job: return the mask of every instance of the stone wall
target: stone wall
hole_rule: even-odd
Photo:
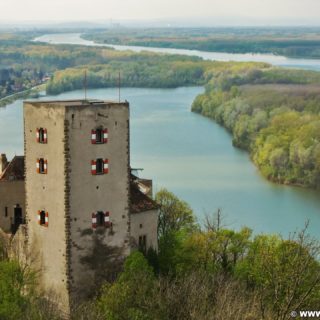
[[[65,116],[65,108],[58,104],[54,104],[29,103],[24,103],[25,165],[26,205],[28,232],[28,237],[29,251],[32,256],[33,266],[35,269],[40,270],[40,288],[47,292],[53,292],[63,311],[68,312],[69,308],[69,296],[67,288],[67,268],[65,222],[65,153],[64,144],[65,136],[64,132]],[[48,164],[48,170],[47,174],[37,174],[36,165],[38,158],[43,158],[47,160]],[[47,129],[47,144],[43,144],[37,143],[36,136],[37,127]],[[48,211],[48,226],[38,224],[38,210]]]
[[[131,214],[131,226],[132,248],[138,248],[139,242],[139,236],[146,236],[146,248],[151,247],[156,250],[158,249],[157,234],[158,215],[158,211],[157,209],[151,210],[143,212]]]
[[[21,207],[23,219],[25,218],[25,190],[24,181],[0,181],[0,228],[6,232],[11,233],[11,224],[14,223],[14,209],[17,204]]]
[[[70,280],[73,299],[85,298],[91,294],[104,280],[113,278],[124,256],[129,254],[130,225],[129,218],[129,130],[128,126],[129,114],[128,104],[99,104],[97,105],[68,107],[66,118],[68,122],[68,144],[69,152],[67,161],[69,165],[68,172],[68,182],[70,213],[70,232],[69,236],[70,242]],[[91,175],[91,161],[98,158],[109,159],[109,173],[101,175]],[[92,214],[99,211],[109,212],[112,226],[106,228],[105,226],[92,228]],[[91,144],[91,130],[98,127],[108,129],[108,142],[104,144]]]

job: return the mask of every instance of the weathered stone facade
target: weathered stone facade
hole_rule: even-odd
[[[36,262],[35,267],[41,270],[41,287],[46,292],[53,292],[63,311],[68,314],[74,303],[89,296],[104,279],[113,279],[118,265],[143,238],[144,245],[157,247],[157,208],[154,202],[139,190],[132,191],[132,184],[137,184],[130,175],[129,116],[129,104],[98,101],[78,101],[24,102],[25,146],[25,194],[28,247]],[[96,140],[96,130],[103,130],[105,141],[93,142],[93,131]],[[39,141],[39,130],[45,131],[45,141]],[[101,158],[103,162],[102,172],[98,175],[99,166]]]

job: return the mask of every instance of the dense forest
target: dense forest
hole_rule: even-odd
[[[88,47],[73,45],[55,45],[45,44],[29,41],[24,34],[1,34],[0,39],[0,98],[29,89],[37,85],[49,82],[47,86],[47,93],[54,94],[70,90],[83,88],[85,69],[87,73],[87,82],[88,88],[107,87],[113,87],[118,86],[118,74],[121,70],[121,81],[123,86],[140,87],[172,87],[192,85],[201,85],[205,83],[204,72],[208,63],[196,57],[188,57],[176,55],[168,55],[143,52],[145,53],[121,52],[109,48],[93,47]]]
[[[158,228],[159,251],[150,249],[146,252],[133,252],[117,270],[117,278],[113,281],[100,279],[96,294],[93,298],[75,306],[72,312],[72,319],[79,320],[209,320],[254,320],[258,319],[273,320],[281,320],[290,319],[293,310],[318,310],[320,298],[320,268],[319,259],[320,247],[318,242],[308,237],[305,229],[287,239],[274,235],[253,235],[252,230],[245,227],[237,231],[225,228],[221,211],[207,217],[201,228],[188,204],[163,188],[155,195],[160,209]],[[0,318],[4,320],[55,320],[62,319],[55,305],[36,290],[38,275],[28,264],[22,266],[8,258],[6,242],[0,240]],[[108,273],[107,265],[101,264],[101,275],[107,277]]]
[[[197,97],[192,106],[192,110],[214,119],[232,132],[234,145],[248,150],[254,162],[266,177],[278,183],[293,184],[309,187],[320,188],[320,182],[320,74],[316,72],[270,68],[264,69],[248,68],[250,69],[236,71],[229,69],[225,72],[217,72],[207,85],[205,93]]]
[[[205,84],[204,72],[208,63],[196,58],[192,58],[175,55],[168,55],[149,53],[136,54],[127,52],[120,52],[104,49],[104,56],[107,60],[102,64],[94,64],[84,65],[55,72],[47,86],[47,93],[54,94],[70,90],[79,89],[83,88],[84,84],[84,74],[87,74],[87,88],[117,87],[119,80],[119,71],[121,78],[121,85],[125,87],[142,87],[165,88],[194,85],[201,85]]]
[[[320,58],[320,45],[319,28],[284,28],[229,28],[173,28],[137,29],[131,29],[123,28],[106,30],[87,33],[82,36],[86,39],[100,43],[129,45],[172,48],[234,53],[270,53],[289,57]]]
[[[39,63],[35,63],[27,53],[24,53],[24,48],[28,47],[30,39],[37,34],[30,32],[11,33],[0,33],[0,98],[6,97],[22,91],[26,91],[45,82],[49,75],[50,67]]]

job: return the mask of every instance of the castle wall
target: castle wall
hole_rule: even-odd
[[[155,210],[151,210],[138,213],[131,214],[131,235],[133,243],[133,248],[138,248],[139,242],[139,237],[146,236],[146,250],[150,247],[156,250],[158,249],[157,236],[158,214],[158,209],[153,209]]]
[[[40,285],[47,293],[52,291],[53,295],[49,298],[61,301],[61,307],[68,311],[69,301],[67,279],[66,237],[65,228],[66,223],[65,210],[65,166],[64,141],[65,137],[64,132],[65,110],[62,106],[56,105],[47,105],[35,104],[24,102],[25,148],[26,205],[28,232],[28,241],[30,254],[30,258],[35,268],[41,271]],[[43,144],[37,143],[36,138],[36,130],[41,127],[46,128],[48,133],[48,144]],[[37,158],[45,158],[48,162],[48,170],[47,174],[41,174],[37,173],[36,166]],[[43,210],[48,213],[48,226],[38,224],[38,210]]]
[[[157,210],[151,210],[130,215],[130,164],[129,141],[129,103],[122,104],[96,101],[54,101],[52,102],[25,102],[24,107],[25,131],[25,174],[27,235],[30,257],[35,268],[41,271],[40,286],[47,292],[52,291],[55,296],[49,298],[60,300],[61,309],[69,312],[73,302],[77,303],[86,298],[92,293],[106,280],[113,280],[123,260],[130,252],[132,238],[139,242],[139,236],[147,236],[147,247],[157,248]],[[92,131],[99,127],[108,130],[108,143],[96,144],[92,143]],[[92,172],[92,162],[99,158],[108,160],[108,171],[98,176]],[[93,215],[99,212],[109,213],[110,223],[97,226]],[[47,143],[41,144],[36,140],[37,128],[45,128],[47,132]],[[47,173],[41,174],[37,172],[37,161],[40,157],[47,161]],[[38,211],[48,212],[48,225],[39,225]]]
[[[99,104],[94,106],[68,107],[66,116],[68,127],[66,134],[69,138],[67,147],[70,151],[68,157],[68,183],[70,226],[69,242],[70,248],[70,268],[72,272],[71,282],[72,294],[74,298],[84,297],[102,283],[103,279],[112,278],[117,267],[117,263],[112,260],[129,255],[129,228],[130,224],[129,207],[129,111],[128,104]],[[92,214],[98,211],[109,212],[112,227],[107,228],[105,226],[92,228]],[[109,159],[109,173],[101,175],[91,175],[91,161],[98,158]],[[104,144],[91,144],[91,130],[99,126],[108,129],[108,142]]]
[[[22,208],[22,213],[23,219],[25,216],[25,192],[24,181],[18,181],[12,180],[14,181],[0,181],[0,228],[5,232],[11,233],[11,224],[14,223],[14,209],[17,204]]]

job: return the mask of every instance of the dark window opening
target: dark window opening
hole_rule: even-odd
[[[11,225],[12,233],[14,234],[16,233],[19,227],[23,222],[22,213],[22,208],[18,205],[16,205],[14,209],[14,218],[12,226]]]
[[[147,239],[146,235],[142,235],[144,236],[139,236],[139,250],[144,253],[146,253],[147,245]]]
[[[46,223],[46,215],[45,211],[41,211],[40,214],[40,225],[45,225]]]
[[[39,161],[39,173],[45,173],[45,160],[42,158],[40,158]]]
[[[105,216],[104,212],[100,211],[98,211],[96,215],[97,226],[99,227],[100,226],[104,226],[105,224]]]
[[[8,217],[8,207],[5,207],[5,217]]]
[[[44,133],[44,129],[42,128],[40,128],[39,131],[39,141],[40,143],[44,143],[45,141]]]
[[[104,141],[104,130],[102,128],[98,128],[97,130],[96,128],[96,142],[97,144],[105,142]]]
[[[104,160],[101,158],[100,158],[96,160],[96,174],[103,174],[104,172]]]

